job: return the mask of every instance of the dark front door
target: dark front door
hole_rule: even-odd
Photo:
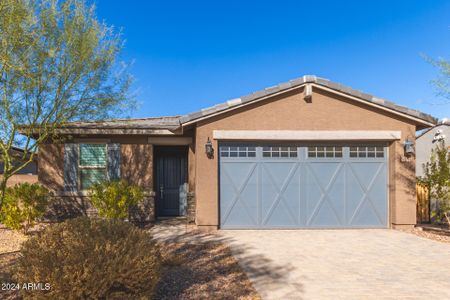
[[[180,188],[187,180],[187,149],[184,147],[155,147],[156,177],[155,183],[156,187],[156,207],[158,216],[178,216],[180,213]]]

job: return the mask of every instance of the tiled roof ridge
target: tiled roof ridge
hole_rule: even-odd
[[[197,119],[221,112],[256,100],[298,87],[305,84],[310,83],[329,88],[336,91],[355,97],[359,98],[373,104],[375,104],[423,120],[430,123],[436,123],[437,119],[432,116],[410,108],[396,104],[395,103],[349,87],[314,75],[304,75],[304,76],[257,91],[239,98],[232,99],[227,101],[180,117],[181,124],[194,121]]]

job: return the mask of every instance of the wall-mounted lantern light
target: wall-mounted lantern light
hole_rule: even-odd
[[[414,142],[408,139],[408,138],[404,141],[403,146],[404,144],[404,151],[406,156],[409,156],[414,154]]]
[[[208,158],[211,159],[214,157],[214,151],[212,143],[209,138],[208,136],[208,139],[205,145],[205,151]]]

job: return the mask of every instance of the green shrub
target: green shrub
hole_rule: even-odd
[[[436,148],[432,150],[430,161],[423,165],[424,171],[424,175],[422,178],[418,178],[419,182],[426,185],[429,189],[431,199],[437,201],[437,209],[434,213],[437,221],[446,220],[450,227],[450,153],[444,141],[443,141],[438,144]]]
[[[128,213],[129,207],[142,201],[144,197],[143,189],[138,186],[131,185],[125,180],[121,180],[117,181],[105,182],[96,184],[90,189],[89,194],[92,205],[97,209],[99,216],[111,219],[124,219],[128,217]]]
[[[0,221],[9,228],[16,230],[21,230],[26,234],[28,231],[45,212],[47,208],[49,192],[46,188],[39,184],[21,183],[6,189],[4,203],[0,212]]]
[[[23,244],[21,251],[22,256],[18,260],[13,275],[15,282],[37,282],[50,284],[50,289],[42,291],[21,290],[22,296],[43,299],[128,299],[151,298],[160,276],[161,258],[158,247],[148,234],[136,227],[120,220],[92,219],[82,217],[49,226],[37,235]]]

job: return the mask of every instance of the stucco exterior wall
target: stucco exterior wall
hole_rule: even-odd
[[[129,181],[130,183],[139,185],[144,188],[147,195],[145,203],[133,211],[141,219],[150,220],[154,220],[155,214],[154,181],[154,145],[148,143],[149,136],[95,136],[90,138],[84,138],[80,140],[75,136],[72,142],[85,143],[94,142],[117,143],[121,143],[121,176]],[[64,144],[47,144],[41,146],[39,154],[39,172],[35,179],[56,193],[54,209],[52,209],[56,219],[62,219],[67,215],[93,214],[86,196],[79,192],[75,196],[70,193],[67,194],[63,193],[64,185],[63,171],[64,165]],[[195,193],[193,193],[195,186],[195,144],[188,145],[188,182],[189,186],[188,207],[188,218],[193,221],[195,214]]]
[[[408,162],[402,162],[403,152],[402,142],[407,138],[414,140],[416,127],[412,122],[403,118],[375,108],[369,107],[330,93],[314,89],[311,103],[305,102],[302,90],[292,91],[260,103],[248,106],[198,123],[196,129],[196,180],[195,193],[197,201],[197,210],[196,221],[197,225],[217,227],[219,218],[218,163],[218,141],[213,139],[213,130],[392,130],[401,131],[402,135],[401,140],[391,143],[389,148],[390,162],[390,197],[390,220],[391,226],[400,225],[411,225],[416,223],[415,204],[415,189],[410,187],[415,185],[414,157]],[[202,150],[209,136],[215,150],[215,155],[214,159],[208,159]]]
[[[153,191],[153,150],[155,146],[148,143],[148,136],[114,136],[110,137],[106,136],[95,136],[90,139],[84,138],[82,143],[88,143],[91,139],[93,142],[104,141],[110,143],[121,143],[121,175],[133,184],[137,184],[149,189],[149,191]],[[40,182],[56,191],[62,191],[64,183],[63,174],[64,144],[49,144],[42,145],[39,154],[39,178]],[[191,143],[188,147],[189,174],[188,174],[190,190],[194,191],[195,167],[195,145]]]
[[[153,191],[153,145],[149,144],[121,144],[121,177],[127,180],[131,183],[141,186],[149,192]]]
[[[44,144],[40,146],[38,158],[38,178],[39,182],[48,188],[53,191],[62,191],[64,186],[63,168],[64,168],[64,144],[48,144]]]
[[[32,184],[38,182],[38,177],[37,175],[25,174],[16,174],[18,175],[14,175],[8,179],[7,186],[7,187],[11,187],[19,183],[27,182]],[[0,177],[1,179],[1,174]]]

